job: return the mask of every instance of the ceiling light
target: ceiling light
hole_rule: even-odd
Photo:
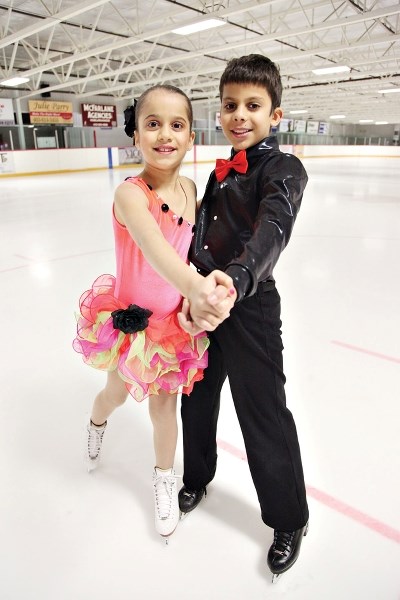
[[[172,32],[181,35],[189,35],[193,33],[221,26],[226,24],[226,22],[222,20],[218,19],[207,19],[191,25],[185,26],[172,30]]]
[[[29,78],[23,77],[17,77],[1,82],[1,85],[6,86],[14,87],[15,86],[25,83],[29,81]]]
[[[333,119],[343,119],[347,117],[344,115],[333,115],[328,118]]]
[[[289,114],[303,114],[308,112],[308,110],[304,110],[306,109],[302,110],[295,110],[289,111]]]
[[[349,72],[350,68],[347,66],[333,66],[335,67],[320,68],[312,70],[313,73],[317,75],[321,75],[334,73]]]
[[[368,119],[362,119],[364,120],[359,120],[359,123],[373,123],[373,120],[371,119],[372,120]]]
[[[386,121],[376,121],[375,124],[378,125],[385,125],[389,123]]]
[[[396,87],[398,88],[392,88],[380,90],[378,90],[378,92],[383,94],[388,93],[399,93],[400,91],[400,87]]]

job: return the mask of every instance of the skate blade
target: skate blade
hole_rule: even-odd
[[[167,546],[169,545],[169,540],[173,533],[173,531],[171,534],[165,535],[160,534],[162,540],[166,547]]]
[[[175,527],[170,533],[164,534],[161,533],[159,534],[164,542],[167,547],[169,543],[169,538],[173,535],[176,530],[178,523],[177,523]]]
[[[86,464],[87,472],[90,473],[96,470],[98,466],[98,462],[97,460],[92,462],[93,461],[89,461],[89,459],[86,459]]]

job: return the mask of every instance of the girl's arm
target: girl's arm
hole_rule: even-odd
[[[193,287],[202,277],[184,263],[176,251],[164,237],[156,221],[148,209],[148,201],[144,192],[137,186],[127,183],[122,183],[115,192],[115,214],[117,219],[121,224],[126,226],[131,236],[143,253],[146,259],[155,270],[184,296],[190,295]]]
[[[230,277],[223,273],[217,276],[218,282],[215,276],[205,278],[183,261],[175,250],[164,237],[156,221],[148,209],[148,201],[145,194],[139,187],[123,182],[117,189],[115,193],[114,205],[116,218],[121,224],[126,226],[131,236],[155,271],[180,292],[182,296],[187,298],[190,304],[192,317],[198,325],[207,330],[213,330],[229,313],[224,306],[224,313],[221,315],[221,308],[213,306],[207,302],[207,297],[215,288],[217,284],[222,284],[228,289],[232,288],[232,281]]]

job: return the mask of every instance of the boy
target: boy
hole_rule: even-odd
[[[182,513],[190,512],[198,505],[215,474],[217,458],[216,434],[221,388],[227,376],[245,444],[250,470],[260,503],[262,520],[276,532],[267,560],[274,579],[292,566],[299,554],[302,538],[307,533],[308,511],[303,472],[295,424],[291,413],[286,406],[281,340],[280,299],[273,276],[273,269],[282,251],[288,243],[307,181],[307,175],[300,161],[294,156],[280,152],[276,138],[269,137],[270,127],[278,125],[283,113],[280,107],[282,85],[278,67],[263,55],[250,55],[229,61],[220,81],[221,123],[225,135],[232,145],[231,161],[218,160],[216,169],[210,176],[199,212],[190,258],[201,274],[206,275],[215,269],[220,269],[232,277],[237,294],[236,302],[228,318],[210,334],[209,365],[201,382],[196,383],[190,397],[182,395],[182,410],[184,457],[184,484],[179,494],[180,509]],[[187,310],[180,314],[181,325],[189,331],[192,326]]]

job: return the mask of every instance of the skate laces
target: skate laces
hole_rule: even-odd
[[[98,458],[101,449],[102,441],[106,425],[106,424],[101,428],[96,428],[90,423],[88,426],[88,453],[90,458],[94,459]]]
[[[188,490],[184,490],[182,495],[188,498],[193,499],[196,494],[197,493],[193,491],[193,492]]]
[[[176,492],[176,481],[178,477],[173,474],[169,475],[155,475],[154,477],[153,484],[155,492],[155,502],[157,514],[157,518],[163,520],[173,517],[173,510],[174,506],[173,499]]]
[[[291,549],[292,544],[296,531],[287,532],[276,530],[274,532],[274,540],[272,548],[272,551],[274,554],[285,555],[289,554]]]

